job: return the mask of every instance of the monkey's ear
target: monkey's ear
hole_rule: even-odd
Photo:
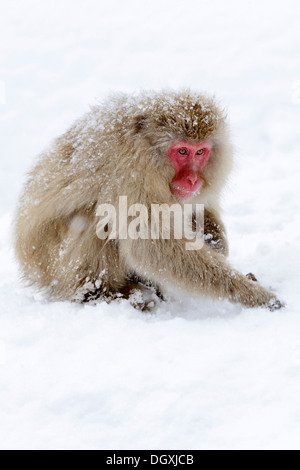
[[[146,128],[147,115],[142,114],[144,115],[139,115],[135,117],[134,126],[135,131],[137,134],[141,132],[142,130]]]

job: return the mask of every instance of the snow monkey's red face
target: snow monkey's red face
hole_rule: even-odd
[[[181,199],[185,200],[191,198],[198,191],[202,184],[203,180],[201,172],[209,160],[212,144],[208,141],[204,141],[197,143],[192,143],[184,140],[180,140],[169,147],[168,152],[168,156],[175,168],[176,172],[175,176],[170,185],[172,193],[176,195]]]

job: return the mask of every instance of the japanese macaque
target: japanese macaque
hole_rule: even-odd
[[[232,166],[232,150],[225,117],[212,98],[187,91],[179,92],[155,92],[132,95],[120,94],[112,96],[104,103],[95,107],[79,120],[44,153],[30,175],[19,208],[16,227],[16,250],[25,279],[43,289],[54,299],[81,302],[131,297],[133,293],[138,293],[137,307],[147,308],[146,286],[163,294],[169,285],[192,295],[226,299],[249,307],[264,306],[273,309],[282,307],[274,294],[255,282],[255,278],[245,276],[232,268],[227,262],[228,246],[224,227],[220,217],[220,193]],[[143,204],[150,209],[151,204],[176,204],[197,203],[205,205],[205,245],[200,251],[185,250],[185,239],[99,239],[96,232],[98,220],[96,216],[97,208],[104,203],[118,207],[119,196],[127,196],[129,204]]]

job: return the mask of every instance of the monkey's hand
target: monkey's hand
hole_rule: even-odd
[[[286,305],[279,300],[277,299],[272,299],[267,306],[268,309],[272,312],[273,312],[282,308],[285,308]]]
[[[272,299],[268,305],[267,306],[268,309],[272,312],[285,307],[285,304],[279,300],[277,299]],[[256,277],[253,273],[250,273],[245,276],[248,278],[248,279],[254,282],[258,282],[257,278]]]
[[[204,216],[204,237],[205,243],[216,251],[220,254],[224,256],[228,256],[229,249],[228,248],[228,243],[225,228],[223,224],[219,218],[212,212],[205,209]]]
[[[215,234],[209,233],[205,233],[204,238],[205,243],[211,248],[218,252],[219,253],[225,256],[227,256],[227,252],[228,250],[226,242],[223,238],[218,238]]]

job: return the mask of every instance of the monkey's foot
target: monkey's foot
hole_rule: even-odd
[[[149,312],[153,310],[156,306],[156,305],[162,301],[157,295],[154,288],[148,288],[141,285],[138,289],[133,289],[130,294],[128,299],[129,299],[131,305],[135,308],[144,312]]]

